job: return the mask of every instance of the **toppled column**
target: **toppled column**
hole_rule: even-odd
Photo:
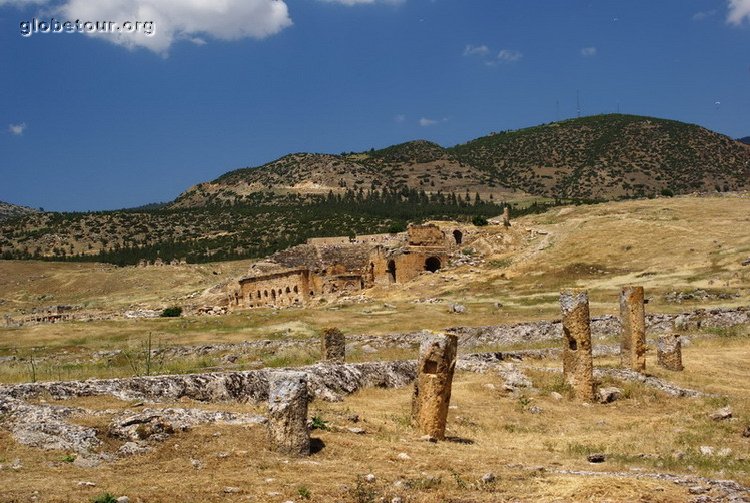
[[[660,366],[668,370],[677,371],[682,371],[684,368],[682,363],[681,350],[681,340],[679,334],[666,334],[659,337],[657,345],[657,361]]]
[[[644,288],[639,286],[630,286],[622,289],[619,300],[622,329],[621,338],[621,366],[644,374],[646,366],[646,338],[644,296]]]
[[[274,372],[269,375],[268,420],[268,426],[269,442],[271,450],[288,456],[308,456],[310,452],[310,439],[307,425],[308,403],[307,376],[304,372]]]
[[[560,298],[564,339],[563,360],[563,372],[565,382],[571,386],[577,399],[591,401],[594,397],[593,367],[589,307],[588,295],[586,291],[568,290],[562,290]]]
[[[412,419],[413,425],[426,435],[438,440],[444,440],[452,385],[457,353],[457,336],[453,335],[440,334],[426,336],[422,341],[420,348],[417,375],[412,402]]]
[[[321,340],[321,345],[322,359],[327,362],[338,363],[345,363],[345,336],[338,328],[326,328],[323,332]]]
[[[510,219],[510,210],[509,206],[505,206],[503,212],[502,219],[503,217],[503,224],[506,228],[511,226]]]

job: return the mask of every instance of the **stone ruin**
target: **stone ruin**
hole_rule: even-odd
[[[594,398],[593,364],[588,293],[585,291],[563,290],[560,297],[564,341],[563,358],[563,373],[565,382],[571,386],[577,399],[591,402]]]
[[[644,293],[643,287],[636,286],[622,288],[619,300],[622,327],[621,342],[621,363],[623,367],[639,372],[645,372],[646,364],[646,331]]]
[[[681,371],[684,369],[682,361],[681,350],[681,342],[680,335],[676,333],[665,334],[660,336],[657,343],[657,361],[660,366],[668,370],[677,371]]]
[[[422,433],[435,440],[444,440],[452,387],[452,383],[456,362],[458,341],[456,335],[442,335],[425,336],[420,346],[417,373],[412,401],[412,422]]]
[[[227,302],[230,307],[248,308],[302,306],[322,297],[341,294],[352,294],[379,285],[408,282],[424,272],[435,272],[445,267],[451,255],[464,241],[470,230],[457,224],[444,229],[436,224],[410,225],[406,233],[376,235],[359,238],[314,238],[303,244],[277,252],[265,261],[253,265],[249,274],[239,280],[239,284],[230,289]]]
[[[271,450],[287,456],[308,456],[310,452],[310,438],[307,424],[308,406],[308,384],[307,375],[303,372],[274,372],[269,377],[268,406],[268,429],[269,443]]]
[[[344,334],[338,328],[328,328],[323,331],[321,338],[321,351],[323,361],[334,363],[345,363],[346,342]]]
[[[510,219],[510,208],[507,206],[505,206],[503,212],[502,218],[504,227],[509,227],[511,226]]]

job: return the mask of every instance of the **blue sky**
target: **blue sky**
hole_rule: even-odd
[[[171,200],[187,187],[237,168],[262,164],[285,154],[300,151],[327,152],[358,151],[425,137],[448,147],[497,130],[514,129],[575,116],[578,90],[583,115],[619,111],[692,122],[734,137],[750,135],[750,0],[599,0],[595,1],[471,0],[0,0],[0,200],[53,210],[101,210]],[[155,35],[39,33],[21,37],[20,22],[33,19],[155,21]]]

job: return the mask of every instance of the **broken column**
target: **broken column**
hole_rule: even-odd
[[[505,206],[503,212],[502,219],[503,217],[503,224],[506,228],[511,226],[510,219],[510,210],[509,206]]]
[[[568,290],[562,290],[560,298],[564,339],[563,360],[563,372],[565,382],[571,386],[577,399],[589,401],[594,399],[593,366],[588,295],[586,291]]]
[[[668,370],[677,371],[682,371],[684,368],[682,363],[681,350],[681,343],[680,334],[666,334],[659,337],[657,345],[657,361],[660,366]]]
[[[308,456],[310,452],[310,439],[307,424],[308,402],[307,375],[302,372],[274,372],[269,374],[268,423],[269,442],[271,450],[288,456]]]
[[[444,439],[452,385],[457,353],[457,335],[436,334],[425,336],[420,346],[417,375],[412,402],[412,423],[424,434],[438,440]]]
[[[622,328],[621,339],[621,366],[641,373],[645,372],[646,362],[646,332],[645,323],[644,290],[641,286],[630,286],[622,289],[620,296],[620,311]]]
[[[323,331],[321,340],[322,352],[322,359],[327,362],[338,363],[345,363],[345,336],[338,328],[328,328]]]

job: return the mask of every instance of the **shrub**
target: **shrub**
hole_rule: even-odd
[[[182,313],[182,308],[177,306],[173,307],[169,307],[164,309],[161,314],[161,317],[166,317],[171,318],[180,317]]]
[[[674,192],[671,189],[667,188],[663,188],[661,191],[661,195],[667,197],[672,197],[674,196]]]
[[[112,494],[108,493],[103,493],[95,498],[92,503],[117,503],[117,500]]]
[[[486,217],[482,215],[477,215],[472,219],[472,223],[476,226],[484,226],[488,225],[488,221]]]

